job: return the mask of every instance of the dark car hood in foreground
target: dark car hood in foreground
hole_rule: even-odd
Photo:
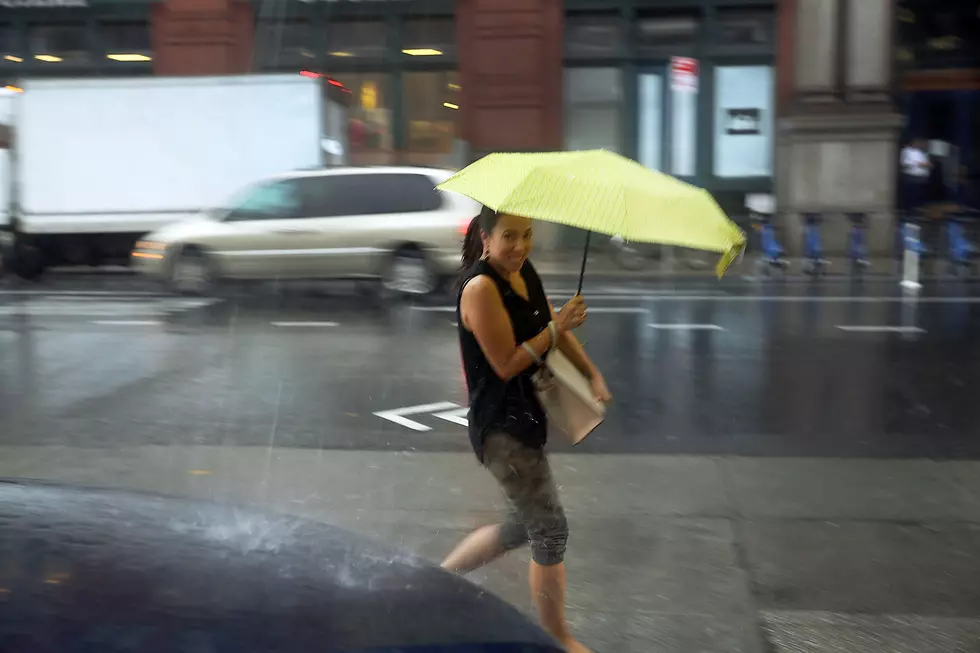
[[[557,653],[560,649],[532,622],[502,600],[413,556],[394,552],[344,530],[324,524],[247,509],[114,491],[91,490],[15,481],[0,481],[0,650],[5,653],[132,652],[209,652],[428,651]]]

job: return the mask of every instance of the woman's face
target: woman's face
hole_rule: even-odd
[[[490,235],[484,234],[484,244],[487,249],[491,261],[511,272],[519,272],[530,254],[532,247],[532,223],[531,219],[505,214],[500,214],[496,224]]]

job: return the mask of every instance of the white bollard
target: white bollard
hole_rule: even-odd
[[[905,224],[903,236],[904,251],[903,264],[903,279],[900,285],[904,288],[910,290],[918,290],[923,287],[919,280],[919,256],[918,247],[920,240],[920,233],[921,229],[919,225],[909,224]]]

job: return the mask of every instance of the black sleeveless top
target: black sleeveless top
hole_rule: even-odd
[[[482,463],[484,438],[492,431],[504,431],[528,446],[539,448],[545,446],[547,434],[546,416],[536,396],[531,377],[538,367],[534,365],[505,383],[500,379],[491,367],[474,335],[464,327],[460,309],[462,290],[469,281],[477,276],[486,275],[496,284],[512,323],[515,340],[518,345],[534,337],[546,328],[551,319],[549,304],[540,279],[530,262],[526,262],[520,272],[526,284],[528,295],[527,301],[513,289],[509,282],[496,272],[487,261],[479,261],[467,274],[457,298],[457,322],[463,363],[469,394],[469,435],[474,451]]]

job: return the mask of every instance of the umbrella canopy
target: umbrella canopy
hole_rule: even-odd
[[[467,196],[498,212],[556,223],[623,238],[628,241],[664,244],[721,253],[722,257],[715,269],[719,277],[746,246],[746,234],[729,219],[707,191],[662,173],[651,170],[632,160],[604,150],[552,153],[493,153],[475,162],[437,187]]]
[[[330,525],[246,508],[118,491],[0,480],[0,649],[6,653],[37,653],[60,651],[111,653],[174,653],[196,651],[248,653],[397,653],[561,653],[561,647],[516,609],[482,589],[427,562]]]

